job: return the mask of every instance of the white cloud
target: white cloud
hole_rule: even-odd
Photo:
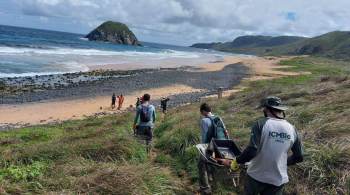
[[[28,15],[50,18],[50,17],[63,18],[68,21],[78,21],[79,25],[93,27],[105,20],[113,20],[123,22],[129,25],[135,32],[140,39],[148,41],[157,41],[157,37],[164,42],[183,44],[190,44],[194,42],[211,41],[220,41],[231,40],[237,36],[247,34],[263,34],[276,35],[280,34],[291,35],[300,35],[311,36],[334,30],[349,30],[350,24],[349,0],[294,0],[292,1],[282,0],[172,0],[14,0],[20,7],[23,14]],[[295,19],[288,19],[288,14]],[[72,31],[77,31],[77,29],[72,29]]]

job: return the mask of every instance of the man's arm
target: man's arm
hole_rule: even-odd
[[[207,135],[209,128],[208,124],[206,123],[204,119],[202,119],[200,123],[201,133],[201,143],[208,143],[207,136]]]
[[[251,130],[251,133],[249,145],[245,148],[241,155],[236,158],[238,164],[243,164],[247,162],[248,162],[256,156],[258,148],[260,144],[260,141],[262,129],[263,125],[258,121],[253,126]]]
[[[295,164],[303,161],[303,149],[300,137],[297,131],[296,132],[296,139],[291,149],[292,153],[292,154],[287,160],[287,164],[288,166],[293,165]]]
[[[153,123],[155,123],[156,119],[156,111],[154,107],[153,108]]]
[[[137,107],[136,110],[136,114],[134,120],[134,127],[136,125],[139,119],[140,113],[140,111]]]

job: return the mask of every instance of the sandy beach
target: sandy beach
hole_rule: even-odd
[[[274,69],[279,68],[278,62],[284,58],[241,56],[228,56],[222,61],[200,65],[200,69],[156,71],[149,73],[144,77],[141,83],[148,83],[148,85],[134,87],[129,90],[120,89],[119,91],[125,91],[125,100],[123,110],[124,110],[135,104],[136,98],[147,92],[152,95],[153,103],[158,105],[160,97],[171,97],[172,106],[197,101],[201,97],[215,94],[218,86],[223,86],[227,94],[237,91],[237,87],[242,79],[254,80],[271,78],[299,74],[294,72],[285,72]],[[73,94],[68,97],[56,98],[18,104],[4,104],[0,105],[0,125],[2,128],[49,123],[73,119],[79,119],[93,115],[109,114],[121,112],[110,108],[110,90],[104,93],[88,84],[86,96],[79,96],[85,92],[77,95]],[[122,86],[128,87],[127,83],[134,83],[134,76],[123,80],[119,79],[117,82]],[[242,65],[250,69],[247,71],[241,68]],[[79,91],[79,88],[72,88],[73,91]],[[167,79],[170,75],[176,78]],[[101,83],[96,83],[98,89]],[[102,88],[107,88],[103,82]],[[148,80],[151,78],[155,80]]]

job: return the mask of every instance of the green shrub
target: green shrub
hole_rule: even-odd
[[[24,181],[27,182],[32,181],[36,179],[41,176],[43,176],[46,170],[48,165],[46,163],[42,162],[35,162],[29,165],[10,165],[10,166],[6,168],[0,169],[0,178],[3,179],[8,179],[14,182]]]

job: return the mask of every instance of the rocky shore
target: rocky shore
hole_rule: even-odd
[[[173,84],[181,84],[190,86],[197,89],[204,89],[200,92],[177,95],[171,101],[173,105],[187,103],[196,101],[201,97],[215,93],[220,86],[226,89],[238,84],[242,78],[246,77],[248,71],[247,67],[241,64],[232,64],[227,66],[222,71],[203,72],[199,72],[190,67],[158,69],[150,69],[125,71],[99,70],[90,72],[86,72],[39,76],[11,78],[0,78],[0,104],[19,104],[29,102],[47,101],[55,99],[71,99],[109,95],[113,93],[120,94],[129,94],[138,91],[167,86]]]

